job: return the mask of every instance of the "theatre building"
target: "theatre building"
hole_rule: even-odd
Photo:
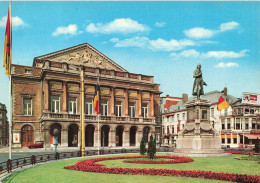
[[[12,120],[13,144],[14,147],[26,147],[30,144],[36,141],[44,141],[44,147],[52,147],[54,142],[53,133],[54,128],[59,130],[58,141],[60,147],[71,147],[80,146],[81,132],[80,118],[82,101],[81,98],[81,88],[84,89],[85,144],[87,148],[95,148],[100,145],[106,148],[121,147],[138,147],[143,136],[146,141],[151,134],[155,135],[158,127],[160,94],[159,85],[154,83],[154,77],[129,72],[107,57],[87,43],[72,47],[37,57],[34,58],[32,67],[19,65],[12,65],[12,98],[13,116]],[[98,81],[100,88],[100,116],[99,124],[100,128],[98,130],[98,117],[94,110],[93,101]],[[81,85],[81,74],[83,70],[84,81]],[[159,141],[159,134],[157,134],[157,141]]]

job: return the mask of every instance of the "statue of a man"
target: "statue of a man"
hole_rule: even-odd
[[[196,69],[193,73],[193,77],[195,78],[193,86],[193,90],[192,94],[193,96],[197,96],[197,100],[201,99],[200,98],[200,95],[204,95],[203,85],[204,85],[208,86],[207,85],[203,80],[201,69],[201,64],[198,64]]]

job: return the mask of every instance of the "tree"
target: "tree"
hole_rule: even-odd
[[[148,143],[148,147],[147,154],[150,159],[154,159],[155,157],[156,151],[156,147],[155,138],[154,140],[152,134],[150,137],[150,141]]]
[[[258,153],[260,152],[260,139],[257,138],[255,142],[255,152]]]
[[[140,143],[140,154],[143,155],[147,152],[145,140],[144,142],[144,138],[143,137]]]

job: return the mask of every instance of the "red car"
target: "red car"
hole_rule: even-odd
[[[34,148],[43,148],[43,146],[44,142],[42,141],[36,141],[35,143],[28,146],[28,148],[31,148],[29,149]]]

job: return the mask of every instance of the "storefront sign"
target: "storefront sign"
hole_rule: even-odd
[[[242,102],[244,103],[257,104],[258,104],[258,96],[256,94],[244,93],[243,94],[243,98]]]

